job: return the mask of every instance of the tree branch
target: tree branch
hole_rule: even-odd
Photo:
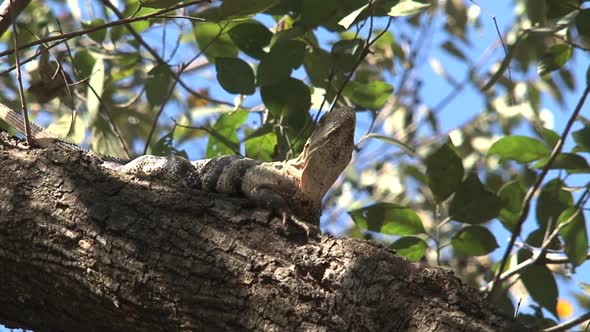
[[[377,331],[389,330],[484,331],[527,331],[523,326],[494,312],[478,292],[466,286],[448,270],[411,263],[382,246],[368,241],[324,236],[320,239],[308,239],[302,235],[281,233],[282,221],[263,210],[254,208],[247,200],[120,176],[103,170],[95,158],[74,151],[21,149],[22,142],[0,132],[0,271],[0,322],[8,326],[38,330],[80,331],[263,330],[354,330]]]

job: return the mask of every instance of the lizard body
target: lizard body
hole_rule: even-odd
[[[353,140],[355,124],[355,112],[348,108],[341,108],[328,113],[320,120],[319,125],[307,141],[301,154],[296,158],[283,161],[264,162],[236,155],[192,161],[176,156],[165,157],[146,155],[125,163],[104,159],[103,166],[118,173],[178,183],[205,191],[244,195],[258,205],[282,215],[284,220],[289,216],[300,226],[305,227],[297,218],[315,226],[319,224],[322,198],[350,161],[354,145]],[[32,137],[42,147],[56,146],[57,148],[84,150],[79,146],[57,139],[36,125],[32,125]],[[24,132],[21,116],[0,103],[0,118],[20,132]]]

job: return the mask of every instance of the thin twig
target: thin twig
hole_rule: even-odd
[[[72,38],[68,38],[63,40],[62,40],[49,45],[44,44],[46,49],[47,50],[42,50],[40,49],[33,55],[24,60],[20,61],[21,66],[38,58],[41,53],[42,55],[42,52],[48,51],[57,46],[61,44],[70,40]],[[7,74],[16,69],[16,65],[12,65],[7,69],[1,72],[0,71],[0,76]]]
[[[159,64],[166,64],[163,58],[149,45],[133,27],[128,23],[132,22],[126,22],[122,24],[126,27],[126,28],[134,37],[146,50],[156,61]],[[222,104],[230,106],[234,106],[233,104],[225,101],[215,99],[204,95],[190,88],[180,77],[181,71],[177,73],[173,71],[170,71],[174,79],[188,92],[198,98],[206,100],[213,103]],[[128,18],[124,18],[124,16],[122,12],[108,0],[103,0],[103,2],[121,21],[128,20]],[[159,15],[155,15],[155,17]]]
[[[542,244],[539,251],[532,257],[518,264],[511,269],[501,274],[497,282],[502,282],[519,273],[522,273],[523,271],[531,266],[536,264],[544,258],[549,247],[560,231],[577,217],[581,210],[577,209],[575,213],[566,221],[560,224],[555,228],[551,234],[546,237]],[[491,285],[493,289],[493,284],[491,283],[487,285],[488,290]]]
[[[355,63],[346,77],[343,83],[335,96],[334,101],[330,110],[332,111],[341,95],[343,90],[347,84],[351,79],[359,65],[369,52],[371,47],[382,35],[386,33],[392,23],[393,17],[389,17],[389,19],[384,29],[373,39],[368,42],[363,49],[361,54]]]
[[[540,261],[540,263],[545,264],[566,264],[571,262],[571,260],[567,257],[560,257],[556,258],[546,257],[544,259]],[[590,253],[588,253],[586,257],[586,260],[590,260]]]
[[[434,106],[429,110],[434,114],[438,114],[448,106],[452,100],[461,95],[461,93],[473,79],[472,76],[476,74],[477,69],[482,68],[488,60],[499,43],[495,43],[495,44],[487,48],[478,61],[470,65],[467,71],[467,74],[463,80]],[[426,122],[427,117],[423,116],[413,122],[405,128],[404,135],[398,139],[404,140]]]
[[[87,86],[95,96],[99,102],[104,108],[99,107],[99,112],[105,114],[109,122],[113,129],[115,135],[119,141],[128,159],[131,159],[131,154],[125,142],[119,129],[111,115],[110,109],[108,107],[103,101],[101,97],[90,83],[89,79],[84,78],[81,82],[85,82]],[[69,46],[66,39],[64,42],[68,55],[71,59],[72,63],[74,63],[74,59]],[[80,76],[77,66],[72,66],[77,75]],[[63,31],[60,23],[58,19],[57,24],[61,32]]]
[[[519,298],[517,305],[517,308],[516,306],[513,318],[516,318],[520,309],[521,304],[522,300],[522,298]]]
[[[590,320],[590,311],[583,314],[578,317],[571,320],[551,327],[541,330],[543,332],[554,332],[565,331],[570,328],[580,324],[588,320]]]
[[[203,18],[187,16],[183,15],[159,15],[154,18],[178,19],[186,19],[188,20],[201,22],[205,21]]]
[[[194,130],[199,130],[204,131],[211,136],[223,143],[226,147],[230,148],[235,155],[242,155],[239,150],[237,150],[231,145],[236,145],[237,143],[230,141],[230,140],[213,129],[208,127],[200,126],[196,126],[184,125],[177,123],[175,119],[171,119],[174,123],[176,127],[177,127]]]
[[[41,62],[45,62],[49,63],[49,59],[45,60],[44,58],[48,52],[52,56],[55,61],[57,67],[55,73],[52,75],[51,80],[54,80],[57,74],[61,74],[64,84],[67,91],[67,95],[71,101],[73,100],[73,96],[72,92],[70,88],[70,79],[67,75],[62,66],[56,54],[55,55],[51,49],[52,45],[42,44],[40,48],[42,50],[38,53],[42,58]],[[42,39],[38,36],[26,26],[22,27],[30,34],[39,40]],[[62,33],[61,26],[59,20],[56,20],[59,28]],[[47,50],[44,53],[43,50]],[[59,44],[59,42],[54,44]]]
[[[143,155],[147,154],[147,151],[152,138],[156,128],[159,118],[163,112],[165,107],[165,106],[172,95],[177,84],[178,80],[174,80],[174,81],[171,87],[169,88],[168,93],[166,97],[163,101],[157,114],[152,124],[152,126],[149,133],[144,146]],[[183,68],[182,66],[178,72],[182,72]],[[163,87],[161,88],[165,88],[167,87]]]
[[[524,223],[528,215],[532,199],[540,187],[545,177],[548,173],[552,164],[560,152],[569,133],[585,102],[586,98],[590,92],[590,85],[587,85],[573,113],[570,117],[566,125],[566,126],[552,152],[547,163],[541,172],[534,184],[527,193],[524,198],[520,216],[514,228],[512,235],[501,260],[501,262],[497,272],[493,280],[489,298],[492,298],[494,292],[498,287],[500,283],[498,281],[506,265],[515,242],[520,235]]]
[[[0,52],[0,57],[2,57],[14,53],[16,48],[18,51],[49,42],[72,38],[105,29],[110,27],[122,25],[144,20],[150,19],[170,11],[209,1],[207,0],[194,0],[192,1],[184,2],[146,15],[135,17],[125,18],[118,21],[110,22],[87,29],[77,31],[70,33],[44,38],[44,39],[32,42],[7,50]]]
[[[508,51],[505,43],[499,28],[497,21],[496,16],[492,14],[483,7],[474,1],[476,0],[470,0],[470,2],[482,9],[485,14],[493,20],[496,31],[504,51],[506,58],[508,55]],[[507,68],[508,74],[508,78],[510,82],[514,85],[512,78],[510,65],[509,67],[509,64]],[[510,94],[512,103],[515,104],[514,95],[511,90]]]
[[[13,32],[13,40],[15,48],[14,53],[17,71],[16,76],[18,84],[19,95],[23,116],[23,120],[24,124],[26,141],[29,146],[33,146],[34,142],[32,138],[30,127],[26,102],[25,98],[21,75],[21,68],[19,56],[17,47],[18,43],[18,33],[16,25],[16,19],[14,10],[10,10],[12,20]],[[11,6],[13,8],[13,0],[10,0]]]
[[[554,37],[563,41],[567,44],[575,48],[585,51],[590,51],[590,48],[587,48],[577,44],[560,35],[556,33],[554,33],[553,36]]]

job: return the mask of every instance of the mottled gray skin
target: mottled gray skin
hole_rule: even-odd
[[[343,108],[329,113],[322,118],[318,126],[306,143],[300,156],[294,159],[275,162],[263,162],[239,156],[228,156],[191,162],[183,158],[175,156],[170,157],[142,156],[124,165],[115,167],[117,172],[170,181],[206,191],[244,195],[261,206],[282,215],[294,216],[314,226],[319,226],[322,198],[350,161],[354,146],[353,139],[355,124],[355,114],[351,109]]]
[[[301,220],[318,227],[323,197],[350,161],[354,146],[355,112],[348,108],[341,108],[326,114],[320,121],[318,126],[306,143],[300,156],[289,160],[273,162],[263,162],[239,156],[224,156],[211,159],[192,161],[176,156],[164,157],[145,155],[126,163],[113,158],[102,158],[104,167],[117,173],[180,184],[210,192],[217,192],[244,195],[257,204],[282,216],[285,221],[288,217],[303,227]],[[43,147],[53,146],[65,149],[85,150],[80,147],[56,138],[33,124],[32,129],[32,138]],[[20,115],[4,105],[0,104],[0,118],[8,123],[20,132],[25,133]]]

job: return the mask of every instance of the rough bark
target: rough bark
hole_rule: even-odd
[[[350,331],[523,331],[522,327],[490,309],[478,292],[466,286],[448,270],[411,263],[382,246],[368,241],[325,236],[311,240],[294,232],[290,236],[281,231],[281,221],[243,199],[132,179],[122,179],[99,169],[97,160],[80,153],[55,150],[24,149],[21,142],[0,132],[0,324],[40,331],[172,331],[180,330]]]

